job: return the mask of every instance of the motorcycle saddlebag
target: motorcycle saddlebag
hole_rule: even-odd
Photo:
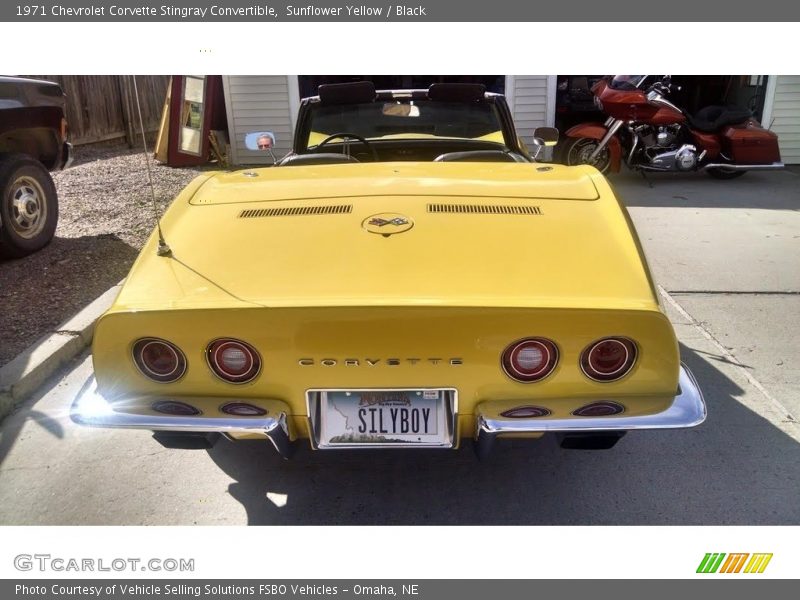
[[[778,136],[774,133],[761,127],[757,121],[751,119],[746,122],[725,128],[722,133],[722,140],[723,152],[731,158],[733,163],[740,164],[769,164],[780,161],[780,154],[778,144]]]

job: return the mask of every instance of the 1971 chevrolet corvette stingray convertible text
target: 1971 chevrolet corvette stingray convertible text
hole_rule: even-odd
[[[221,433],[231,438],[267,438],[284,457],[302,439],[316,449],[367,448],[454,448],[469,437],[483,456],[497,437],[539,437],[551,431],[568,448],[610,448],[627,430],[691,427],[705,420],[705,404],[691,373],[681,365],[674,331],[663,311],[631,222],[603,176],[593,167],[538,164],[516,134],[505,99],[473,84],[436,84],[425,90],[377,92],[370,83],[320,86],[319,96],[302,100],[292,151],[273,167],[201,175],[177,196],[133,267],[115,303],[97,324],[93,349],[95,373],[73,405],[72,418],[84,425],[149,429],[169,448],[209,443]],[[536,133],[538,149],[558,132],[541,128]],[[254,135],[271,149],[274,136]]]

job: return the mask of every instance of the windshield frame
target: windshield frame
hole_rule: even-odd
[[[513,124],[510,113],[502,95],[487,92],[480,101],[490,104],[495,111],[502,136],[503,144],[478,138],[444,137],[427,137],[421,134],[418,138],[414,136],[402,137],[390,135],[385,138],[368,138],[373,144],[401,144],[405,142],[417,144],[429,142],[434,144],[438,142],[453,141],[469,144],[494,144],[506,150],[520,153],[527,156],[527,152],[521,148]],[[311,132],[313,107],[321,102],[319,96],[301,99],[300,108],[293,143],[293,152],[297,154],[304,154],[314,150],[318,145],[308,145]],[[407,90],[377,91],[374,103],[418,100],[427,100],[427,90]],[[330,143],[334,147],[341,142],[335,141]]]

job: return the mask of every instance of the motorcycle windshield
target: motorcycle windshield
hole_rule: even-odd
[[[614,75],[609,84],[612,89],[619,90],[631,90],[638,89],[639,85],[646,76],[642,75]]]

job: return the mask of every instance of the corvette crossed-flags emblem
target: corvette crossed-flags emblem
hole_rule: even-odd
[[[408,224],[408,220],[404,218],[400,217],[396,217],[390,220],[388,220],[376,217],[370,220],[368,224],[373,225],[380,227],[391,224],[392,225],[399,226]]]

